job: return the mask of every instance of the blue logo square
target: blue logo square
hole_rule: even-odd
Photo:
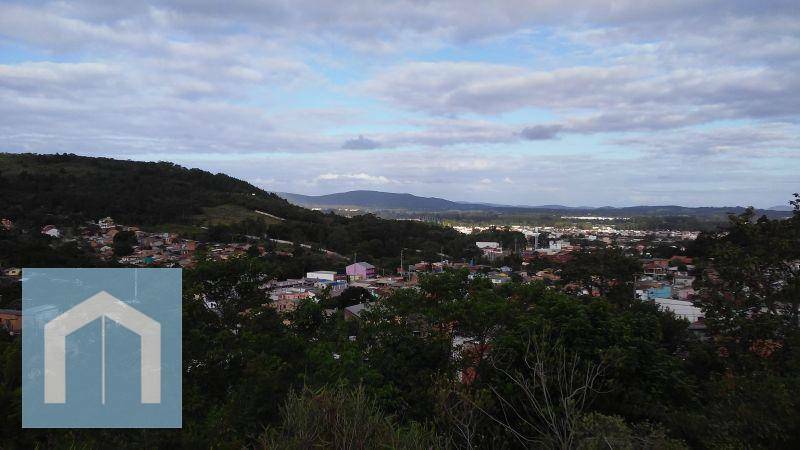
[[[181,428],[182,359],[181,354],[181,269],[134,269],[23,269],[23,291],[22,428]]]

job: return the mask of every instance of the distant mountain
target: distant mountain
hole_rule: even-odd
[[[576,215],[619,216],[715,216],[724,218],[727,213],[739,214],[746,209],[740,206],[732,207],[687,207],[676,205],[616,207],[607,206],[597,207],[589,207],[585,206],[573,207],[561,205],[515,206],[487,203],[458,202],[435,197],[422,197],[406,193],[394,193],[366,190],[358,190],[315,196],[286,193],[277,194],[290,202],[308,208],[334,209],[339,208],[354,208],[371,211],[441,212],[464,211],[479,211],[505,214],[546,213]],[[789,208],[780,209],[776,207],[769,210],[757,210],[758,213],[773,216],[785,216]]]
[[[373,210],[401,210],[423,212],[454,211],[500,211],[506,209],[567,210],[580,209],[590,209],[590,207],[572,207],[560,205],[525,206],[516,206],[493,203],[453,201],[435,197],[423,197],[405,193],[395,193],[367,190],[358,190],[317,196],[288,193],[277,193],[282,197],[294,204],[306,207],[331,208],[355,208]]]
[[[486,204],[457,202],[434,197],[421,197],[406,193],[394,193],[365,190],[353,191],[315,196],[286,193],[279,193],[278,195],[295,204],[306,207],[335,208],[344,208],[348,207],[366,209],[429,211],[480,210],[491,210],[500,206]]]
[[[787,204],[788,205],[778,205],[767,208],[768,210],[777,211],[792,211],[793,207]]]

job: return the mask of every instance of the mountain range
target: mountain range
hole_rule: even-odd
[[[459,202],[435,197],[422,197],[407,193],[396,193],[366,190],[356,190],[345,192],[314,196],[289,193],[277,193],[283,198],[294,204],[309,208],[334,209],[351,208],[372,211],[385,211],[398,210],[414,212],[483,211],[503,213],[545,213],[554,212],[576,214],[609,215],[688,215],[695,216],[719,215],[730,213],[740,213],[746,209],[740,206],[732,207],[687,207],[675,205],[616,207],[607,206],[599,207],[580,206],[576,207],[557,205],[520,206],[484,203]],[[785,216],[792,208],[776,206],[772,208],[756,211],[771,216]]]

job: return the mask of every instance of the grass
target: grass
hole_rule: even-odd
[[[202,226],[217,225],[226,225],[240,222],[246,219],[264,220],[268,224],[278,223],[278,221],[267,216],[259,214],[240,205],[228,204],[225,204],[212,207],[203,207],[203,214],[198,216],[198,221]]]

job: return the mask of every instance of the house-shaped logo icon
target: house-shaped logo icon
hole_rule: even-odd
[[[182,424],[182,271],[175,268],[25,268],[22,282],[22,428],[180,428]]]
[[[150,404],[161,403],[161,324],[103,290],[56,317],[44,326],[44,403],[66,403],[66,340],[67,336],[96,320],[101,319],[101,397],[104,405],[106,385],[105,380],[105,340],[106,318],[111,320],[140,336],[141,403]]]

